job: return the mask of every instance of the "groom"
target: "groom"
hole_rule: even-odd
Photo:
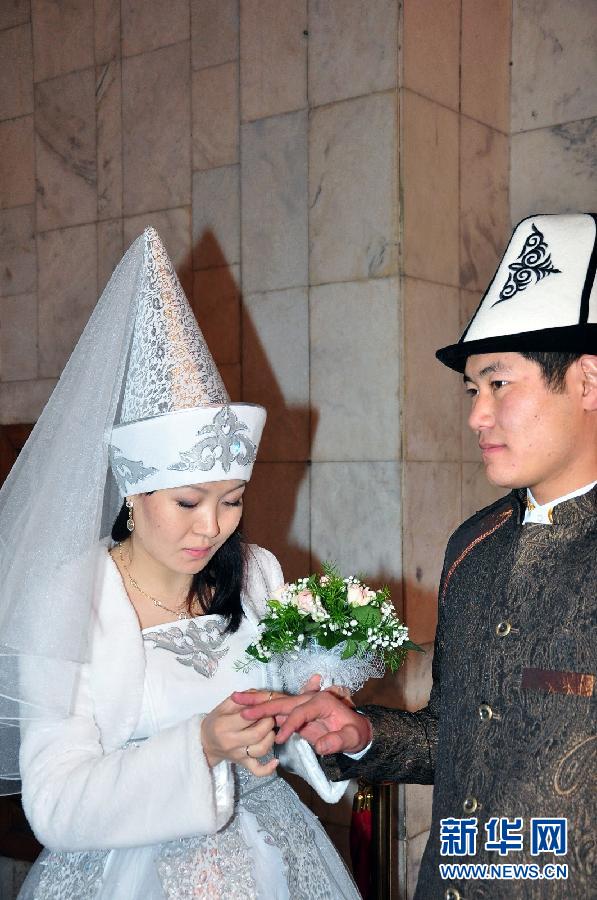
[[[477,433],[488,479],[512,492],[463,523],[449,540],[439,590],[439,616],[433,663],[433,685],[428,705],[415,713],[365,705],[358,713],[329,692],[266,700],[262,693],[233,695],[248,720],[274,714],[282,724],[277,739],[283,743],[294,731],[312,743],[331,779],[353,778],[434,784],[432,826],[417,885],[416,900],[491,898],[584,898],[592,895],[595,860],[594,804],[596,659],[595,612],[597,591],[597,215],[542,215],[523,220],[516,229],[496,274],[460,341],[437,352],[439,360],[462,374],[471,405],[469,425]]]

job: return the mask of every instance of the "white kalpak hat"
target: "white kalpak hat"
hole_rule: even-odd
[[[570,214],[566,215],[535,215],[522,220],[515,229],[498,269],[477,310],[458,343],[438,350],[436,356],[444,364],[460,372],[464,371],[466,360],[470,355],[503,351],[577,352],[597,353],[597,214]]]
[[[249,481],[266,417],[264,407],[250,404],[232,404],[166,251],[156,231],[149,227],[144,234],[146,275],[138,304],[119,423],[113,429],[110,441],[110,463],[122,496],[191,484],[230,479]]]

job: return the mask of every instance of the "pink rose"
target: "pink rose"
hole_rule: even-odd
[[[348,586],[347,595],[347,600],[350,605],[355,606],[366,606],[375,596],[375,592],[359,584],[352,584]]]
[[[296,607],[301,613],[308,614],[312,614],[316,609],[315,599],[311,591],[307,589],[303,589],[296,595],[295,600]]]
[[[286,583],[273,590],[271,594],[271,598],[283,603],[285,602],[284,594],[288,589],[288,584]]]

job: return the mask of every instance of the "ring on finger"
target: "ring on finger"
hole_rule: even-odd
[[[252,758],[253,758],[250,753],[249,750],[249,746],[251,745],[247,745],[246,747],[245,745],[245,750],[247,757]]]
[[[273,696],[273,690],[270,690],[267,703],[268,702],[271,701]]]

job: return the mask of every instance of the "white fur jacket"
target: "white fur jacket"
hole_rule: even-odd
[[[20,755],[24,809],[39,841],[50,849],[71,851],[139,846],[219,831],[234,812],[234,768],[225,761],[210,770],[200,743],[200,713],[141,742],[128,744],[138,722],[144,689],[145,659],[143,642],[136,614],[126,594],[120,574],[103,543],[95,591],[89,662],[81,667],[72,715],[56,723],[30,723],[23,729]],[[242,598],[245,615],[254,621],[261,617],[268,593],[283,582],[281,568],[272,553],[251,545],[246,586]],[[305,779],[326,802],[338,802],[349,782],[328,782],[311,747],[295,735],[280,751],[281,764]],[[278,686],[272,667],[258,666],[254,686]]]

